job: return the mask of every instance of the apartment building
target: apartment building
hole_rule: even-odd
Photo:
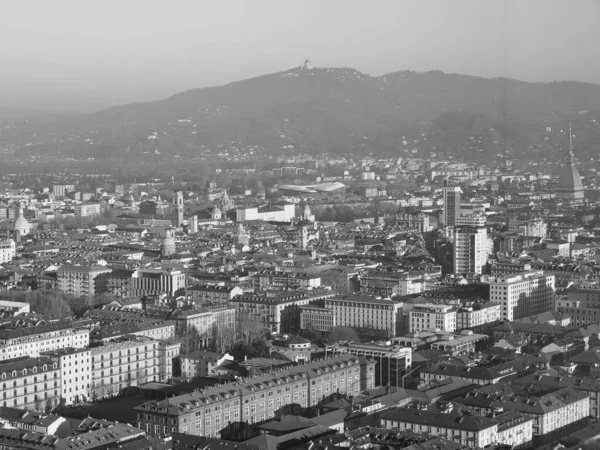
[[[42,352],[67,348],[85,348],[89,346],[90,340],[90,331],[85,324],[82,324],[69,320],[46,323],[34,326],[36,327],[11,328],[7,328],[0,330],[0,360],[5,360],[27,356],[32,357],[38,357]]]
[[[15,360],[0,362],[0,375],[2,386],[2,406],[35,410],[42,410],[53,407],[59,404],[61,395],[61,385],[60,370],[58,363],[46,357],[31,358],[26,356]]]
[[[82,203],[74,205],[75,215],[77,218],[90,217],[99,216],[101,213],[101,207],[100,203],[89,203],[85,202],[87,203]]]
[[[432,231],[433,227],[430,223],[430,219],[428,215],[423,213],[399,213],[393,220],[399,225],[405,226],[409,228],[413,228],[417,229],[420,233],[426,233]]]
[[[391,337],[396,336],[401,326],[402,314],[402,303],[386,299],[378,299],[373,297],[349,295],[339,296],[340,295],[325,299],[325,307],[332,310],[335,314],[337,326],[345,326],[354,328],[368,336]]]
[[[464,415],[457,411],[453,411],[450,405],[446,411],[432,411],[415,408],[396,408],[388,412],[382,413],[379,420],[380,426],[388,429],[395,428],[403,431],[408,430],[419,433],[428,433],[434,436],[441,436],[469,448],[483,448],[499,442],[515,446],[527,443],[532,440],[532,419],[521,413],[510,411],[494,418],[490,418],[473,415]]]
[[[116,297],[120,298],[131,297],[140,297],[167,294],[171,296],[179,295],[185,292],[186,282],[186,274],[180,270],[172,269],[146,269],[128,270],[118,269],[107,275],[107,291]]]
[[[427,283],[441,276],[441,266],[433,266],[429,273],[415,272],[390,272],[378,270],[369,270],[360,275],[360,294],[385,297],[390,297],[394,295],[408,295],[423,292],[427,287]]]
[[[456,308],[450,305],[436,304],[425,304],[415,304],[409,312],[409,332],[413,333],[417,333],[421,331],[431,331],[438,330],[452,332],[456,331],[456,318],[457,312]]]
[[[324,332],[328,332],[336,326],[336,316],[333,310],[316,305],[306,305],[300,307],[300,330],[308,330]]]
[[[460,207],[461,191],[460,187],[452,186],[454,187],[448,186],[447,181],[444,181],[443,194],[443,201],[444,205],[443,214],[443,226],[456,226],[456,220],[460,215]]]
[[[76,404],[82,402],[90,401],[90,387],[92,380],[92,373],[91,350],[87,349],[65,348],[41,353],[43,356],[58,364],[61,389],[60,396],[65,405]]]
[[[542,218],[527,218],[511,217],[508,221],[508,229],[509,233],[515,233],[526,236],[532,236],[544,238],[547,236],[547,231],[548,225]]]
[[[402,376],[412,367],[412,349],[395,344],[389,345],[348,343],[343,345],[335,345],[327,347],[327,352],[338,353],[348,353],[356,356],[365,357],[375,362],[375,386],[388,386],[403,387]]]
[[[214,352],[198,350],[181,356],[181,372],[183,377],[191,378],[196,377],[208,377],[217,375],[217,368],[225,361],[233,361],[234,357],[227,353],[224,355]]]
[[[546,435],[556,430],[590,416],[590,397],[588,393],[569,388],[562,388],[552,392],[537,396],[533,395],[519,395],[514,393],[511,387],[506,384],[491,386],[455,399],[456,402],[472,407],[482,414],[494,414],[498,409],[507,411],[514,410],[533,416],[533,436],[539,436]]]
[[[171,343],[164,341],[160,341],[158,346],[159,370],[159,380],[164,381],[170,381],[173,377],[174,369],[180,354],[181,346],[180,342]]]
[[[277,412],[293,412],[298,413],[336,392],[353,395],[374,387],[375,363],[355,356],[346,354],[284,369],[235,382],[219,385],[200,391],[174,397],[160,401],[150,401],[134,408],[137,412],[137,425],[149,435],[156,436],[167,436],[173,433],[181,433],[211,437],[218,437],[220,430],[232,422],[258,423],[274,417]]]
[[[454,273],[462,275],[471,273],[480,274],[484,272],[487,261],[489,247],[487,239],[487,229],[484,227],[471,227],[463,226],[455,228],[454,237]]]
[[[485,227],[487,219],[484,214],[460,214],[455,220],[455,225],[458,226]]]
[[[236,328],[236,311],[234,306],[223,304],[205,303],[201,303],[197,305],[199,309],[204,309],[212,313],[214,317],[213,323],[220,328]]]
[[[498,278],[490,282],[490,301],[501,304],[502,310],[502,319],[510,321],[515,320],[553,310],[554,306],[555,288],[555,279],[554,275],[548,275],[541,271],[534,270],[520,274]]]
[[[226,285],[204,284],[196,284],[186,288],[186,297],[193,300],[196,303],[203,303],[207,302],[216,304],[221,303],[227,303],[236,296],[243,294],[243,290],[239,286]]]
[[[254,289],[258,291],[265,290],[292,291],[306,289],[313,289],[321,287],[321,277],[317,275],[304,273],[283,272],[271,271],[266,271],[264,272],[260,272],[253,275]]]
[[[556,298],[556,311],[566,316],[571,316],[571,324],[578,327],[585,326],[592,323],[600,323],[600,286],[596,285],[587,285],[577,284],[569,287],[566,298]]]
[[[502,306],[498,303],[493,302],[489,302],[468,304],[459,308],[456,313],[456,330],[472,330],[477,332],[487,325],[494,324],[502,319]]]
[[[292,332],[300,329],[300,311],[299,307],[320,301],[335,296],[335,294],[328,290],[315,289],[311,291],[287,292],[263,292],[255,294],[244,294],[236,297],[230,302],[235,308],[238,317],[247,316],[262,323],[269,330],[275,332]]]
[[[176,323],[176,328],[179,332],[183,332],[192,328],[196,329],[196,330],[200,336],[209,334],[215,321],[215,315],[211,312],[205,309],[194,308],[187,310],[177,310],[170,316]]]
[[[123,390],[129,387],[138,386],[151,381],[159,381],[159,343],[151,338],[135,337],[137,338],[111,342],[99,347],[95,347],[91,349],[92,378],[90,386],[90,394],[92,399],[106,398],[120,394]]]
[[[7,239],[0,242],[0,264],[2,264],[13,260],[16,255],[16,242],[12,239]]]
[[[513,261],[495,261],[491,263],[490,276],[495,277],[510,275],[514,275],[532,270],[531,264],[518,260]]]
[[[512,381],[511,385],[515,391],[524,392],[538,390],[544,392],[552,391],[567,387],[586,393],[590,398],[590,408],[589,415],[596,422],[600,417],[600,380],[594,377],[584,377],[568,375],[555,376],[546,374],[534,373]]]
[[[86,296],[93,297],[94,295],[102,293],[106,291],[107,277],[111,270],[110,268],[102,266],[95,266],[63,265],[57,271],[57,286],[60,291],[76,296]]]

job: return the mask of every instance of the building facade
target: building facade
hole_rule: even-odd
[[[133,339],[124,339],[120,341],[112,342],[99,347],[91,348],[92,379],[90,385],[90,395],[93,400],[114,396],[119,394],[128,387],[139,386],[150,381],[159,381],[159,343],[153,339],[137,337]]]
[[[365,335],[385,337],[386,338],[396,336],[401,325],[402,315],[402,303],[383,299],[377,299],[373,297],[345,295],[325,299],[325,307],[333,311],[335,315],[335,319],[337,326],[342,326],[354,328]]]
[[[7,262],[12,261],[16,255],[16,242],[12,239],[7,239],[0,242],[0,264]]]
[[[89,266],[63,265],[57,271],[57,286],[60,291],[76,296],[87,296],[91,297],[106,291],[107,278],[112,269],[102,266]]]
[[[572,325],[579,327],[585,326],[592,323],[600,323],[600,286],[596,285],[587,285],[577,284],[569,287],[566,298],[556,298],[556,311],[566,316],[570,316]]]
[[[417,333],[421,331],[431,331],[438,330],[450,332],[454,332],[457,327],[457,312],[456,308],[450,305],[436,304],[415,304],[409,312],[409,332],[413,333]]]
[[[76,404],[90,400],[90,387],[92,380],[92,376],[91,349],[84,349],[66,348],[58,350],[44,352],[43,355],[59,365],[61,388],[60,396],[65,405]]]
[[[482,274],[486,268],[488,254],[487,231],[486,227],[456,227],[454,235],[454,274]]]
[[[261,323],[268,329],[274,332],[291,332],[300,328],[300,307],[306,305],[320,301],[335,296],[335,294],[328,290],[313,290],[311,291],[287,292],[264,292],[256,294],[246,294],[235,297],[230,303],[236,308],[236,314],[239,320],[257,320]]]
[[[346,354],[264,374],[238,382],[228,383],[160,401],[151,401],[136,407],[138,427],[146,431],[150,436],[167,436],[176,432],[217,438],[221,430],[231,423],[245,422],[250,424],[264,421],[286,411],[299,413],[337,392],[355,396],[363,390],[374,388],[375,363],[355,356]]]
[[[510,321],[515,320],[553,310],[554,306],[555,290],[555,279],[554,275],[548,275],[541,271],[534,270],[520,274],[498,278],[490,282],[490,301],[501,304],[502,310],[502,319]]]
[[[25,357],[0,363],[0,381],[2,385],[2,406],[34,410],[47,410],[59,404],[61,395],[61,385],[60,370],[58,363],[47,357],[34,358]]]
[[[85,325],[70,320],[66,320],[37,325],[36,327],[16,328],[8,328],[0,330],[0,360],[5,360],[23,357],[27,356],[32,357],[38,357],[42,352],[67,348],[85,348],[89,346],[90,340],[90,329]]]
[[[101,207],[100,203],[82,203],[74,205],[75,215],[77,218],[90,217],[99,216],[101,213]]]
[[[443,190],[443,200],[444,204],[443,215],[443,226],[456,226],[456,221],[460,214],[460,207],[461,191],[460,187],[453,187],[447,186],[447,182],[445,180]]]

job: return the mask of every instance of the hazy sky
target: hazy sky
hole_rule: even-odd
[[[504,76],[531,81],[546,81],[567,79],[600,83],[600,0],[220,0],[4,0],[0,8],[0,106],[91,110],[126,102],[159,99],[190,88],[222,84],[266,73],[287,70],[308,58],[317,66],[348,66],[373,75],[402,70],[428,71],[432,69],[490,77]]]

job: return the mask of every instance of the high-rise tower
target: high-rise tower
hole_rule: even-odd
[[[444,206],[443,215],[443,226],[455,226],[457,218],[460,216],[460,205],[461,191],[460,187],[452,187],[448,186],[447,180],[444,180],[443,195]]]
[[[559,174],[559,181],[556,190],[556,197],[566,200],[576,202],[582,201],[584,197],[584,193],[581,178],[576,166],[573,150],[572,133],[571,124],[570,122],[569,131],[569,151],[567,154],[565,162],[561,168]]]
[[[455,228],[454,239],[454,273],[460,275],[469,273],[482,274],[486,265],[488,254],[487,231],[486,227],[479,227],[463,226]]]
[[[184,209],[183,194],[181,191],[177,191],[173,197],[172,203],[173,207],[172,212],[172,223],[174,227],[180,227],[183,225],[184,217]]]

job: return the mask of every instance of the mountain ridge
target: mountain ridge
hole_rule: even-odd
[[[600,110],[600,85],[575,81],[529,82],[500,77],[490,78],[433,71],[422,72],[398,71],[374,77],[351,68],[296,68],[215,86],[190,89],[159,100],[115,106],[91,113],[63,118],[46,125],[43,141],[46,151],[55,152],[59,149],[69,155],[103,157],[100,151],[115,156],[126,149],[134,154],[153,152],[190,157],[220,148],[255,148],[270,152],[287,147],[309,152],[320,152],[338,149],[370,151],[383,141],[388,152],[399,146],[399,140],[422,122],[432,122],[437,129],[441,123],[448,125],[447,114],[455,112],[452,128],[459,122],[461,127],[476,126],[476,130],[463,129],[458,135],[467,138],[470,131],[484,132],[486,127],[491,129],[504,128],[506,124],[519,124],[520,143],[516,146],[523,152],[529,144],[525,135],[542,128],[542,124],[561,120],[572,111]],[[39,138],[45,129],[29,125],[28,131]],[[457,149],[461,147],[457,141],[448,146],[442,140],[437,145]],[[86,150],[77,150],[77,142],[88,142]],[[470,113],[475,118],[466,118],[462,112]]]

